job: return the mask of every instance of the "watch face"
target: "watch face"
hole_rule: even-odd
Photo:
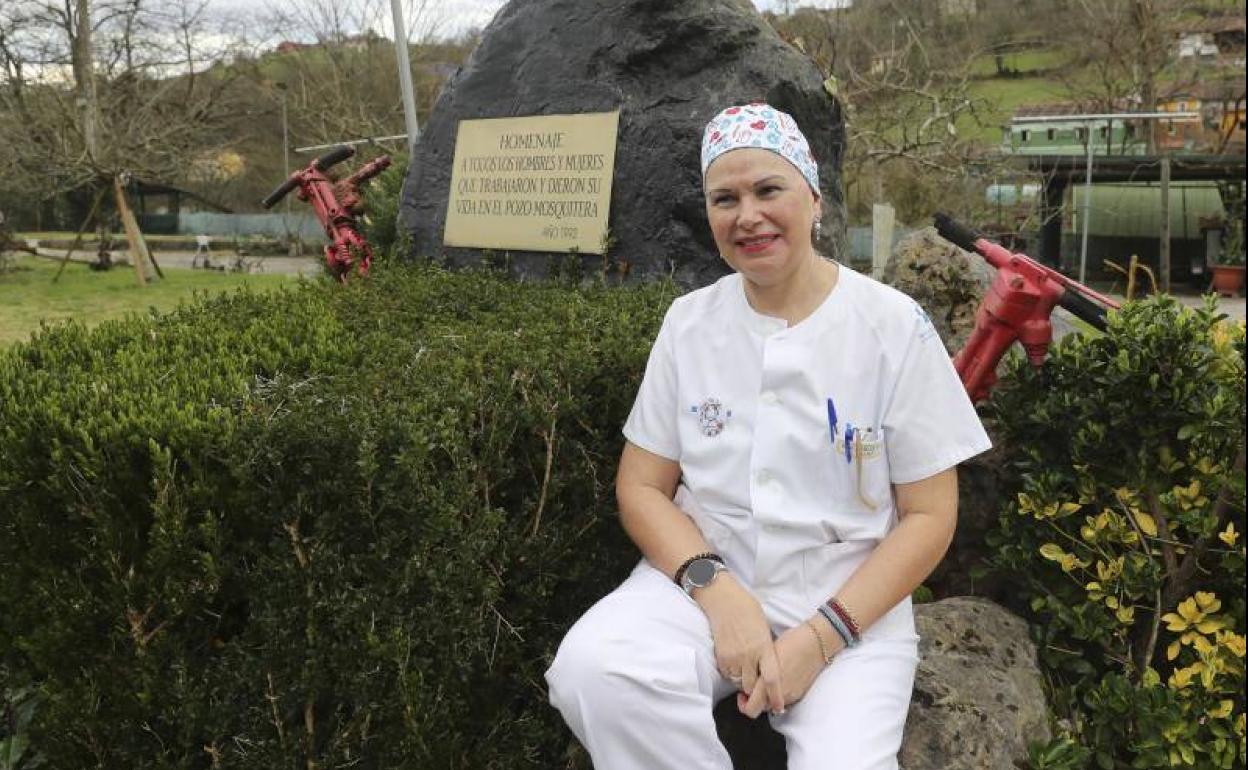
[[[713,579],[717,571],[715,562],[709,559],[698,559],[691,563],[686,571],[687,580],[693,585],[697,587],[704,587]]]

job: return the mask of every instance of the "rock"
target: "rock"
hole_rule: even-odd
[[[1035,649],[1024,621],[984,598],[958,597],[916,606],[916,623],[920,636],[920,661],[902,749],[899,757],[902,770],[1014,770],[1026,756],[1028,742],[1049,740],[1050,734],[1046,703]]]
[[[734,770],[785,770],[787,757],[783,737],[773,729],[766,718],[751,720],[739,713],[735,697],[729,697],[717,704],[714,713],[718,734],[731,756]]]
[[[974,328],[975,314],[995,272],[979,255],[966,252],[939,236],[934,228],[926,227],[912,233],[898,242],[884,270],[882,281],[908,294],[926,310],[951,354],[960,349]]]
[[[825,91],[820,73],[812,62],[780,39],[748,0],[512,0],[495,15],[473,56],[447,84],[422,135],[405,182],[400,224],[411,233],[414,257],[442,257],[452,265],[475,264],[483,257],[477,249],[443,248],[442,241],[457,126],[464,119],[608,111],[621,108],[609,228],[614,262],[627,262],[629,277],[672,275],[685,286],[705,285],[728,272],[717,253],[705,216],[699,164],[700,135],[706,122],[729,104],[763,100],[795,115],[819,160],[824,203],[822,253],[835,258],[847,253],[840,170],[844,133],[840,104]],[[509,263],[522,274],[541,275],[567,257],[537,252],[511,252]],[[602,257],[582,256],[586,275],[601,268]]]
[[[974,327],[978,307],[995,275],[995,270],[979,255],[966,252],[940,237],[934,228],[926,227],[912,233],[898,242],[884,270],[881,280],[911,296],[927,311],[951,355],[961,349]],[[1071,315],[1058,306],[1050,316],[1055,341],[1077,329]]]
[[[989,600],[973,597],[958,597],[915,606],[916,624],[920,637],[920,661],[899,760],[902,770],[1015,770],[1017,760],[1026,759],[1027,742],[1048,740],[1050,733],[1041,676],[1025,622]],[[715,714],[721,740],[729,748],[735,770],[785,770],[784,740],[763,720],[750,721],[738,713],[731,697],[718,705]]]

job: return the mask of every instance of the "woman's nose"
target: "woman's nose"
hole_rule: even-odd
[[[747,196],[742,198],[739,208],[738,215],[738,225],[745,229],[751,229],[756,226],[761,222],[761,209],[757,201],[752,198]]]

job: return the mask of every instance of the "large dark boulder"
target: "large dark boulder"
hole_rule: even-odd
[[[411,234],[413,257],[441,257],[456,267],[481,260],[480,250],[443,247],[442,242],[457,127],[460,120],[621,110],[610,221],[612,263],[628,262],[628,276],[673,276],[685,286],[705,285],[725,273],[704,215],[698,148],[704,123],[729,104],[763,100],[795,115],[819,161],[824,205],[822,253],[835,258],[845,253],[844,209],[840,173],[844,134],[840,104],[825,91],[820,73],[811,61],[780,39],[748,0],[511,0],[487,27],[478,49],[446,86],[421,137],[405,185],[401,224]],[[567,258],[538,252],[512,252],[509,262],[523,273],[541,275]],[[584,256],[586,270],[598,269],[601,257]]]

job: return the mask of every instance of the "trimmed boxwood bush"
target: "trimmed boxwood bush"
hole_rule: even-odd
[[[552,768],[579,764],[572,739],[546,701],[542,671],[571,620],[624,575],[637,556],[614,522],[611,484],[624,421],[663,312],[676,292],[670,284],[609,290],[517,283],[489,274],[387,268],[347,287],[317,283],[274,294],[242,293],[199,301],[172,313],[105,324],[92,331],[73,325],[52,328],[0,354],[0,660],[5,692],[37,691],[30,746],[52,768]]]

